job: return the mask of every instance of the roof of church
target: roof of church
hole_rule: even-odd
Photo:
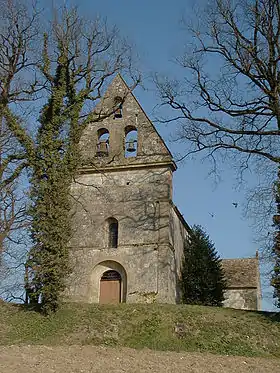
[[[223,259],[222,263],[227,281],[228,288],[251,288],[249,287],[257,288],[259,285],[259,263],[258,256],[254,258],[249,258],[227,259]]]

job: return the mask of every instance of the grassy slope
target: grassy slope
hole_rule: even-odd
[[[107,306],[76,304],[65,304],[61,310],[54,315],[47,317],[42,316],[34,312],[25,310],[20,306],[0,303],[0,345],[23,344],[66,345],[78,344],[112,345],[136,348],[148,348],[161,350],[190,351],[204,351],[221,354],[255,356],[271,356],[280,357],[280,316],[276,315],[254,312],[207,307],[179,305],[131,305]],[[185,335],[179,338],[174,331],[176,323],[185,324]]]

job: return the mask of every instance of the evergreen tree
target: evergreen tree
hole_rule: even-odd
[[[217,253],[213,244],[207,235],[200,226],[195,225],[193,228],[193,235],[190,243],[186,241],[184,251],[184,261],[182,269],[182,275],[181,286],[183,303],[192,304],[196,304],[217,306],[221,306],[224,299],[223,293],[226,287],[226,283],[220,257]]]

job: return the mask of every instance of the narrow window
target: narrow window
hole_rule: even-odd
[[[109,248],[117,248],[118,246],[118,222],[116,219],[112,218],[108,220],[109,224]]]
[[[100,128],[97,133],[98,137],[97,148],[97,156],[101,157],[104,156],[108,156],[109,152],[109,132],[107,129],[103,128]]]
[[[114,105],[116,108],[114,114],[114,119],[117,119],[122,118],[123,114],[122,113],[122,101],[123,101],[121,97],[117,96],[118,97],[115,97],[114,101]]]
[[[125,156],[126,158],[131,157],[136,157],[137,155],[138,135],[136,127],[132,126],[127,126],[125,129]]]

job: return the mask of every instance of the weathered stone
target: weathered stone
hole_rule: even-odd
[[[120,302],[167,303],[181,302],[179,283],[183,257],[184,241],[191,238],[191,230],[172,201],[172,176],[176,166],[173,161],[172,156],[162,139],[121,77],[117,76],[96,109],[96,115],[109,115],[100,122],[92,123],[85,129],[80,144],[82,156],[81,166],[72,186],[73,208],[73,232],[70,248],[73,269],[66,294],[71,301],[84,302],[100,302],[100,280],[106,271],[116,271],[121,277]],[[113,220],[118,226],[117,248],[110,246],[110,224]],[[137,138],[129,138],[130,130],[137,130]],[[123,102],[118,108],[117,118],[114,113],[116,102]],[[134,153],[127,150],[138,149]]]
[[[189,229],[172,202],[172,174],[176,167],[169,151],[154,127],[120,76],[117,76],[105,95],[100,107],[96,111],[109,112],[115,97],[125,97],[122,107],[122,118],[116,118],[112,115],[100,123],[89,125],[82,137],[81,144],[83,163],[72,187],[72,193],[75,202],[73,208],[73,236],[71,240],[71,254],[73,261],[73,271],[67,293],[72,301],[99,302],[100,281],[102,274],[108,270],[116,270],[121,276],[121,302],[140,302],[151,303],[155,302],[174,303],[178,300],[178,281],[183,251],[183,242]],[[137,129],[137,156],[126,158],[125,145],[125,135],[129,129]],[[108,218],[115,218],[118,222],[118,248],[109,248],[108,243]],[[111,136],[107,140],[108,154],[99,157],[96,151],[99,142],[98,133],[107,133]]]
[[[223,269],[224,269],[227,281],[227,289],[225,293],[225,297],[224,306],[232,308],[254,310],[261,310],[261,288],[260,284],[259,261],[257,254],[255,258],[227,259],[222,260]]]

